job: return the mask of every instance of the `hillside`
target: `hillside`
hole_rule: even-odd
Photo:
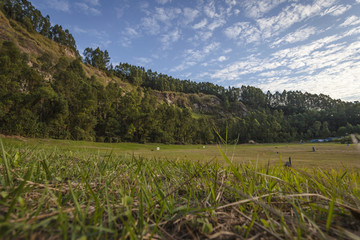
[[[41,17],[42,25],[35,22],[30,24],[28,17],[17,19],[10,14],[17,10],[4,8],[0,12],[0,50],[1,54],[0,79],[0,133],[10,135],[113,142],[125,141],[140,142],[185,143],[211,143],[217,141],[217,135],[226,136],[227,142],[247,142],[252,139],[258,142],[282,142],[297,141],[301,139],[324,138],[332,136],[345,136],[349,133],[355,132],[360,133],[360,104],[331,99],[327,96],[299,92],[265,93],[256,87],[248,86],[226,88],[208,82],[198,83],[188,80],[182,80],[141,67],[124,63],[114,66],[110,65],[110,54],[105,50],[86,48],[83,59],[76,49],[75,41],[70,32],[57,25],[50,27],[49,17]],[[21,1],[28,6],[24,11],[31,5],[28,1]],[[38,10],[31,8],[30,15]]]
[[[28,32],[21,24],[14,20],[6,18],[6,16],[0,11],[0,41],[9,41],[15,43],[21,52],[28,54],[29,59],[27,64],[35,69],[40,73],[45,80],[53,79],[54,67],[61,57],[69,58],[69,61],[74,60],[79,57],[75,51],[66,46],[63,46],[36,32]],[[158,91],[153,92],[157,97],[159,102],[165,102],[170,105],[174,104],[183,106],[192,109],[196,112],[201,112],[214,113],[217,106],[218,108],[222,101],[214,96],[201,94],[179,94],[175,92],[162,93]],[[134,89],[134,86],[113,75],[109,76],[103,71],[88,64],[81,64],[87,78],[94,77],[105,86],[110,82],[115,82],[119,84],[121,88],[126,91],[130,91]],[[190,99],[197,99],[192,105]],[[204,102],[200,100],[204,98]],[[212,99],[210,102],[207,100]]]

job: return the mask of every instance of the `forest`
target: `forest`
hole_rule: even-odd
[[[45,17],[26,0],[1,0],[0,5],[1,10],[6,17],[19,24],[29,32],[40,34],[76,52],[76,58],[62,57],[55,60],[45,53],[37,57],[35,65],[29,66],[30,55],[21,51],[15,42],[0,39],[0,133],[7,135],[18,135],[32,137],[113,142],[146,142],[206,144],[216,142],[218,135],[226,136],[227,141],[243,143],[253,140],[257,142],[288,142],[335,136],[345,136],[351,133],[360,133],[360,102],[347,102],[333,99],[326,95],[305,93],[299,91],[265,92],[253,86],[231,87],[226,88],[209,82],[196,82],[189,80],[182,80],[123,62],[113,67],[108,50],[86,48],[82,58],[77,50],[75,41],[70,32],[59,25],[51,26],[50,17]],[[104,72],[112,79],[118,79],[106,83],[95,76],[87,77],[84,71],[85,64],[94,67]],[[171,104],[159,98],[157,93],[174,93],[183,97]],[[214,96],[219,101],[203,103],[200,96]],[[217,110],[208,111],[196,108],[195,105],[208,105]],[[121,87],[121,82],[129,83],[132,89],[126,90]],[[52,76],[50,80],[44,77],[44,72]]]

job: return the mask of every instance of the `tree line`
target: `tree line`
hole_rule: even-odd
[[[84,63],[96,66],[101,65],[104,71],[134,85],[155,90],[215,95],[221,100],[221,106],[223,110],[229,113],[222,116],[219,112],[212,115],[216,127],[224,133],[231,128],[229,140],[245,142],[251,139],[261,142],[272,142],[293,141],[301,139],[322,138],[333,136],[344,136],[353,132],[360,133],[360,102],[347,102],[333,99],[323,94],[313,94],[297,91],[269,92],[265,93],[260,89],[252,86],[230,87],[226,88],[209,82],[198,82],[177,79],[165,74],[158,73],[140,66],[136,66],[126,63],[121,63],[115,67],[109,65],[110,59],[108,52],[104,52],[98,48],[94,50],[87,48],[85,56],[90,56],[89,52],[95,53],[98,65],[87,59]],[[241,107],[244,103],[248,111],[243,115]],[[106,56],[102,61],[98,56]]]

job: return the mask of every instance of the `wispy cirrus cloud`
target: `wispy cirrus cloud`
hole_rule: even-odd
[[[134,57],[135,63],[135,65],[140,66],[145,66],[153,62],[154,61],[150,58],[144,57]]]
[[[68,12],[70,12],[70,6],[68,1],[60,0],[48,0],[48,6],[51,8],[55,9],[59,11]]]
[[[214,42],[205,46],[201,49],[187,49],[184,54],[183,57],[183,62],[169,71],[173,72],[182,71],[188,68],[197,64],[202,61],[220,47],[220,43],[218,42]]]
[[[163,49],[167,49],[171,46],[170,45],[179,40],[181,36],[181,32],[177,29],[175,29],[175,30],[168,33],[162,35],[161,38],[162,45]]]
[[[130,47],[132,43],[132,40],[137,38],[141,36],[141,34],[134,28],[130,27],[126,27],[121,33],[122,34],[121,41],[121,45],[124,47]]]
[[[263,38],[269,38],[278,35],[287,29],[294,24],[302,21],[309,18],[319,15],[326,9],[334,4],[336,0],[315,0],[313,4],[309,4],[305,5],[301,4],[293,4],[284,8],[279,14],[271,17],[257,19],[257,24],[259,28],[262,33]]]
[[[316,16],[323,16],[325,11],[328,14],[335,14],[337,15],[346,11],[351,7],[347,6],[337,6],[333,7],[335,0],[316,0],[311,4],[304,5],[300,3],[294,3],[285,7],[276,15],[269,17],[260,17],[275,7],[285,2],[283,0],[263,1],[251,1],[245,2],[245,8],[249,8],[249,13],[252,17],[256,18],[255,23],[247,22],[238,22],[229,27],[224,30],[224,34],[230,39],[237,40],[247,43],[257,43],[260,41],[275,37],[290,28],[294,24]],[[291,43],[304,40],[313,34],[314,28],[303,28],[301,31],[289,34],[282,39],[281,38],[271,45],[274,46],[286,42]]]
[[[76,5],[74,6],[78,6],[77,7],[81,12],[85,14],[90,15],[96,16],[101,15],[101,11],[98,8],[92,7],[88,4],[84,2],[78,2],[74,4]]]
[[[209,3],[204,6],[204,13],[205,13],[207,17],[212,18],[216,17],[217,16],[216,11],[215,2],[212,0],[210,1],[209,2]]]
[[[131,6],[129,2],[129,0],[125,0],[123,1],[114,8],[115,12],[117,18],[120,19],[124,14]]]
[[[217,28],[221,27],[226,24],[226,20],[225,20],[222,18],[217,18],[219,19],[215,19],[212,23],[208,25],[208,29],[211,31],[213,31]]]
[[[168,29],[172,26],[173,22],[173,20],[177,18],[182,12],[183,11],[179,8],[166,8],[168,9],[160,8],[155,8],[155,11],[147,11],[148,16],[141,19],[141,22],[140,27],[146,32],[152,35],[156,35],[160,33],[161,31],[164,32],[168,31]]]
[[[298,90],[316,93],[323,93],[331,96],[335,98],[352,99],[356,96],[360,97],[358,90],[360,86],[358,79],[360,72],[360,39],[350,44],[347,44],[346,37],[342,34],[325,37],[304,45],[280,50],[275,52],[267,58],[260,58],[254,55],[231,64],[209,75],[213,79],[218,79],[218,82],[225,81],[232,81],[242,79],[249,79],[251,75],[260,82],[259,86],[265,91],[269,90],[273,91],[292,90]],[[351,88],[343,87],[347,85],[351,86]]]
[[[173,1],[171,0],[156,0],[156,2],[163,5],[169,3]]]
[[[184,8],[183,12],[184,16],[184,21],[186,25],[192,22],[196,19],[199,14],[199,11],[195,9],[189,8]]]
[[[160,21],[166,24],[170,24],[172,20],[176,18],[178,15],[182,13],[182,10],[179,8],[166,8],[168,9],[160,8],[156,8],[155,14],[152,16],[159,21]]]
[[[334,6],[330,8],[325,10],[321,15],[323,16],[329,14],[334,16],[338,16],[341,15],[350,9],[351,9],[351,5],[337,5],[335,6]]]
[[[348,17],[341,25],[340,23],[340,26],[345,27],[356,25],[359,25],[360,23],[360,17],[358,17],[353,15],[353,16]]]
[[[241,42],[250,43],[259,41],[261,38],[261,33],[259,29],[255,26],[248,22],[239,22],[232,25],[232,26],[225,29],[224,34],[230,39],[237,40]]]
[[[290,33],[283,37],[277,40],[273,43],[272,42],[271,47],[274,47],[284,43],[294,43],[302,41],[307,39],[312,35],[313,35],[318,32],[316,27],[307,27],[306,28],[302,28],[294,32]]]
[[[160,25],[157,20],[151,17],[146,17],[142,19],[141,26],[146,33],[153,35],[159,34],[159,33],[161,29]]]
[[[100,4],[100,0],[83,0],[86,2],[91,5],[95,6],[99,6]]]
[[[203,28],[207,25],[208,22],[206,18],[204,18],[204,19],[197,23],[198,24],[193,25],[193,29],[197,29],[195,30]]]
[[[97,48],[95,47],[107,48],[112,42],[112,40],[110,40],[110,35],[104,30],[100,31],[96,29],[87,29],[81,28],[77,26],[75,26],[71,29],[73,33],[86,35],[92,39],[93,39],[93,42],[91,46],[89,47]]]
[[[243,3],[245,11],[248,16],[253,18],[257,18],[261,17],[268,12],[279,5],[280,4],[286,1],[287,0],[262,0],[254,1],[252,0],[248,0]]]

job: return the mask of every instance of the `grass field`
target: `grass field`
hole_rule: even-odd
[[[326,144],[313,145],[307,144],[277,144],[224,146],[201,146],[144,144],[112,144],[36,139],[5,138],[0,147],[0,239],[359,239],[360,233],[360,152],[356,145]],[[283,165],[291,155],[295,167],[287,168]],[[314,145],[318,151],[311,152]]]
[[[223,146],[222,149],[232,162],[239,163],[270,164],[271,166],[280,164],[283,165],[291,157],[295,169],[320,167],[324,169],[337,169],[352,168],[360,170],[360,144],[356,144],[322,143],[313,144],[307,143],[305,144],[251,144],[231,145]],[[4,142],[19,145],[24,145],[44,149],[57,149],[67,151],[82,151],[100,154],[107,154],[111,152],[122,155],[134,155],[139,157],[174,160],[207,161],[212,159],[222,161],[224,161],[223,157],[219,151],[217,145],[200,145],[175,145],[153,144],[123,143],[102,143],[78,141],[73,141],[45,139],[4,138]],[[317,152],[311,151],[314,146]],[[160,148],[159,152],[156,147]]]

